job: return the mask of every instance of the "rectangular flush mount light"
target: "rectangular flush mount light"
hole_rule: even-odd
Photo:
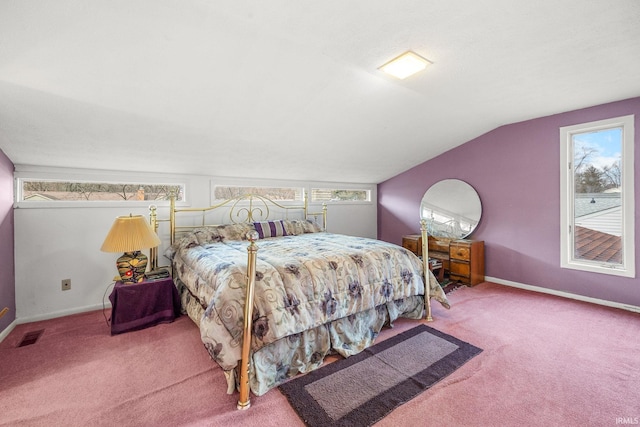
[[[399,79],[404,79],[426,68],[431,62],[411,51],[408,51],[388,62],[378,69]]]

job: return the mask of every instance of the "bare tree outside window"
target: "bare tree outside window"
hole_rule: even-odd
[[[214,189],[214,200],[226,200],[251,194],[261,196],[276,201],[298,201],[302,200],[302,189],[289,187],[261,187],[239,186],[216,186]]]
[[[169,200],[172,193],[176,195],[176,200],[181,201],[184,197],[184,186],[180,185],[158,184],[124,184],[92,182],[52,181],[22,180],[22,201],[50,201],[54,202],[77,201],[152,201]]]
[[[369,201],[369,191],[365,190],[351,189],[341,189],[319,188],[312,188],[311,193],[311,200],[315,202],[329,202],[352,201]]]
[[[634,116],[625,116],[593,122],[560,127],[560,155],[562,170],[560,182],[561,220],[561,267],[566,268],[635,278],[634,215],[634,175],[633,171],[634,131]]]

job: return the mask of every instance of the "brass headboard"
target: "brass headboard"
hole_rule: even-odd
[[[159,222],[169,222],[170,244],[174,244],[178,235],[201,227],[220,225],[220,224],[207,224],[207,213],[224,207],[228,207],[228,215],[229,223],[249,223],[268,220],[271,211],[277,209],[284,214],[284,218],[277,219],[289,219],[289,212],[300,212],[305,220],[311,217],[317,222],[318,215],[322,217],[321,229],[326,232],[327,224],[327,205],[323,203],[321,212],[309,212],[308,197],[305,193],[304,205],[284,205],[269,198],[254,194],[245,194],[225,200],[211,206],[200,208],[176,208],[175,194],[170,197],[170,210],[168,219],[159,219],[157,215],[157,208],[154,204],[150,206],[150,222],[154,231],[158,234]],[[200,220],[198,224],[192,225],[177,225],[176,213],[200,213]],[[150,253],[150,267],[152,271],[158,268],[158,248],[151,248]]]

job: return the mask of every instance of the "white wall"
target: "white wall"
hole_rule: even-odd
[[[119,254],[101,252],[100,247],[116,216],[131,214],[148,215],[148,206],[144,204],[109,207],[95,205],[91,207],[19,207],[15,209],[15,246],[16,312],[18,322],[22,323],[70,314],[109,306],[108,295],[113,278],[117,273],[115,262]],[[247,180],[201,176],[170,176],[139,174],[124,176],[119,172],[52,169],[40,169],[24,166],[16,166],[16,176],[38,178],[47,177],[84,177],[88,179],[113,179],[117,177],[121,180],[132,182],[142,178],[155,181],[178,180],[187,184],[187,203],[194,207],[209,206],[211,182],[263,185],[286,185],[286,181]],[[330,204],[328,208],[328,231],[359,236],[375,238],[377,233],[376,185],[370,184],[355,187],[371,190],[372,199],[371,203]],[[348,184],[289,181],[290,185],[307,186],[320,184],[335,188],[354,187]],[[61,291],[61,279],[71,279],[71,290]],[[159,218],[167,218],[169,210],[167,206],[158,206]],[[169,234],[160,230],[160,237],[164,240]],[[320,206],[311,206],[312,210],[320,210]],[[161,259],[159,264],[167,264],[166,259]]]

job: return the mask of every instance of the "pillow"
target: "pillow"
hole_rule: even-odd
[[[294,220],[286,220],[285,223],[286,230],[288,235],[299,235],[304,234],[304,229],[302,225],[302,221]]]
[[[310,220],[290,220],[285,222],[286,230],[289,235],[299,235],[307,233],[313,233],[322,231],[320,227],[314,222]]]
[[[258,233],[260,239],[271,237],[287,236],[288,234],[285,228],[284,224],[282,220],[275,221],[270,221],[254,222],[255,229]]]
[[[201,245],[214,242],[221,241],[222,238],[216,227],[204,227],[193,230],[192,234],[195,236],[199,244]]]
[[[246,234],[253,229],[250,224],[239,223],[237,224],[231,224],[212,226],[208,226],[194,230],[194,233],[200,245],[217,242],[233,240],[237,241],[242,240],[246,240]]]
[[[311,233],[322,232],[321,228],[318,224],[311,220],[305,220],[307,221],[303,221],[303,228],[305,233]]]
[[[247,240],[247,233],[253,230],[252,224],[242,223],[232,224],[222,225],[217,227],[223,241],[228,240],[240,241]]]
[[[200,245],[195,233],[191,232],[184,235],[172,245],[165,250],[164,256],[172,261],[176,253],[185,249]]]

